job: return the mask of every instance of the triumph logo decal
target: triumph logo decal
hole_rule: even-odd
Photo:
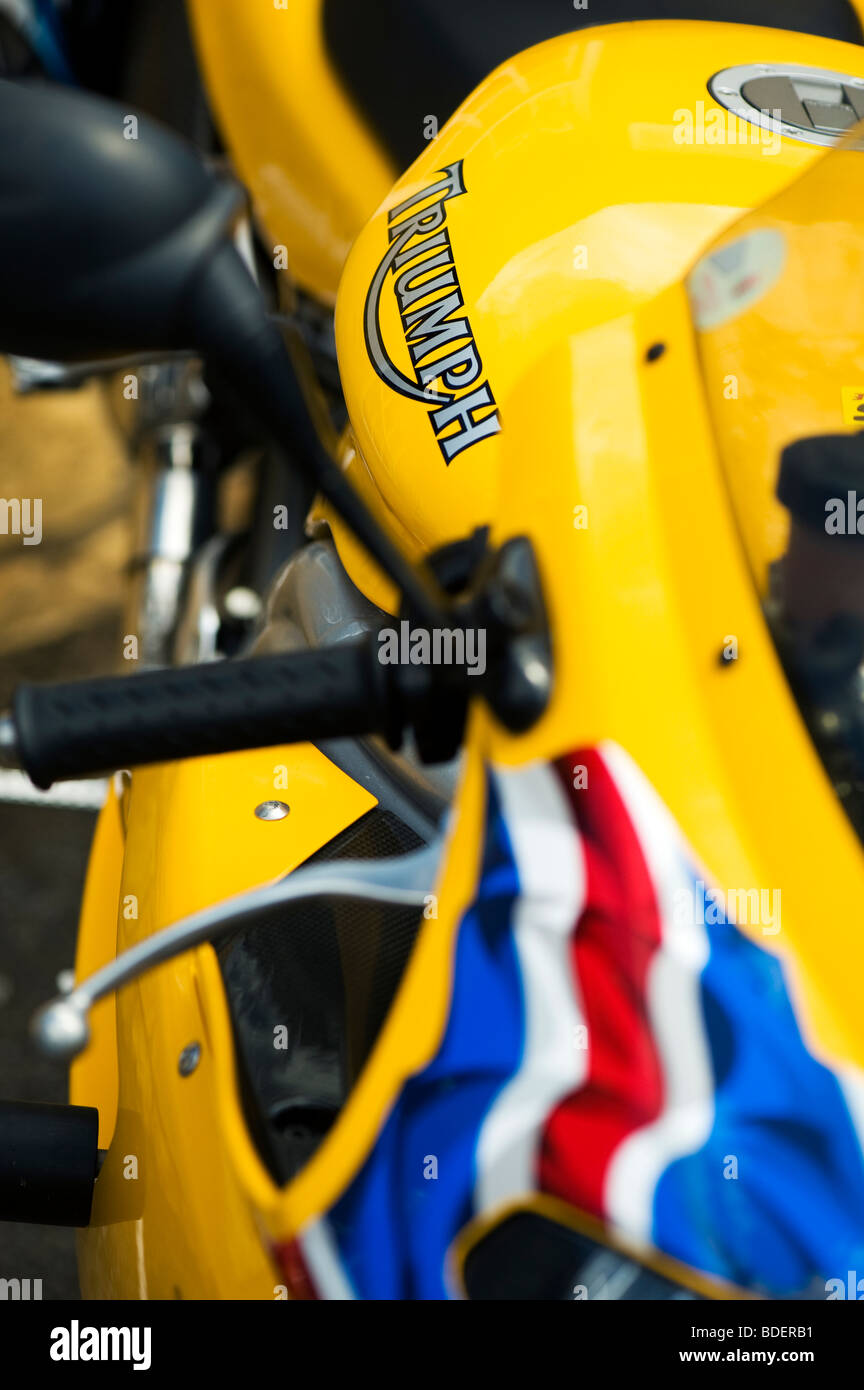
[[[446,226],[446,200],[465,193],[461,160],[439,171],[439,180],[392,209],[388,217],[389,247],[375,274],[366,298],[364,327],[368,354],[380,378],[400,394],[433,407],[428,415],[439,446],[447,464],[460,452],[501,429],[500,418],[489,384],[482,377],[482,365],[462,298]],[[383,343],[379,310],[382,291],[391,271],[406,343],[415,373],[411,378],[396,367]]]

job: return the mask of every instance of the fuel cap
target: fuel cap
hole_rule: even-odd
[[[864,120],[864,79],[843,73],[793,64],[753,64],[729,67],[709,79],[708,88],[715,101],[741,119],[763,127],[776,128],[787,138],[818,145],[832,145],[860,120]]]

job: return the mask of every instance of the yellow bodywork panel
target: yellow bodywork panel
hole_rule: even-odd
[[[714,882],[727,888],[758,883],[782,891],[782,924],[776,935],[744,927],[788,961],[815,1051],[864,1065],[859,982],[864,953],[854,907],[864,890],[864,864],[859,843],[819,760],[775,653],[744,552],[710,427],[685,292],[677,285],[632,316],[603,325],[546,359],[512,398],[499,537],[527,530],[535,543],[556,640],[555,690],[548,714],[526,738],[495,733],[488,754],[494,762],[519,763],[610,738],[624,747],[655,786]],[[526,474],[517,444],[552,395],[569,402],[554,449],[571,447],[574,467]],[[722,662],[721,653],[731,636],[737,640],[738,660]],[[645,354],[655,342],[666,351],[652,362]]]
[[[115,958],[117,951],[117,916],[123,867],[124,835],[118,798],[113,783],[106,802],[99,816],[91,850],[79,924],[74,977],[79,983]],[[99,1147],[106,1150],[115,1131],[118,1090],[116,1000],[113,993],[93,1007],[90,1016],[91,1041],[87,1049],[72,1067],[70,1075],[70,1104],[98,1106],[99,1111]]]
[[[864,423],[864,197],[860,193],[864,123],[838,149],[817,161],[808,173],[775,198],[736,223],[702,259],[690,278],[707,399],[742,535],[760,593],[768,590],[768,567],[785,551],[789,528],[788,514],[775,497],[780,451],[793,440],[862,430]],[[721,266],[731,247],[751,256],[759,267],[753,274],[771,277],[753,304],[735,313],[724,307]],[[700,316],[701,292],[710,296]],[[718,310],[713,303],[712,289],[721,302]]]
[[[486,742],[476,720],[474,736],[469,737],[459,790],[448,827],[441,872],[436,888],[437,913],[424,922],[398,993],[377,1044],[337,1120],[310,1162],[284,1190],[268,1214],[268,1228],[273,1241],[287,1240],[329,1208],[353,1176],[374,1143],[400,1085],[429,1061],[443,1033],[449,1007],[455,938],[461,918],[471,902],[479,871],[485,808],[485,768],[482,755]]]
[[[235,166],[252,197],[258,218],[273,247],[286,247],[291,277],[303,288],[326,303],[334,304],[342,266],[356,234],[392,185],[395,172],[356,113],[330,65],[322,34],[321,13],[323,0],[292,0],[282,9],[269,0],[187,0],[208,95]]]
[[[493,539],[530,533],[537,553],[555,645],[555,687],[548,713],[528,735],[512,737],[479,711],[472,724],[465,774],[453,809],[446,866],[439,892],[441,920],[425,923],[405,984],[363,1076],[320,1150],[285,1193],[275,1234],[285,1241],[327,1208],[364,1160],[404,1079],[434,1056],[446,1019],[454,934],[476,878],[482,828],[484,764],[519,765],[611,739],[625,748],[661,795],[714,883],[729,887],[762,883],[781,890],[782,914],[777,935],[741,926],[787,965],[808,1047],[833,1063],[864,1065],[860,1001],[864,946],[853,906],[864,893],[864,863],[860,846],[817,757],[774,652],[743,553],[706,413],[686,294],[679,284],[634,314],[596,328],[549,353],[510,397],[502,476],[502,501]],[[545,435],[550,456],[571,458],[570,468],[526,469],[519,445],[536,427],[538,412],[557,427]],[[740,659],[724,665],[719,654],[731,634],[738,639]],[[646,351],[655,342],[666,345],[662,356],[647,362]]]
[[[277,1194],[248,1137],[235,1082],[233,1042],[221,977],[212,948],[205,945],[155,969],[119,992],[115,1009],[120,1101],[110,1063],[111,1039],[103,1016],[93,1043],[73,1069],[72,1094],[77,1103],[96,1105],[108,1115],[117,1104],[117,1118],[110,1150],[98,1180],[91,1224],[79,1237],[79,1264],[84,1298],[273,1298],[277,1280],[260,1227],[260,1216]],[[108,842],[117,804],[110,802],[97,835],[89,879],[78,969],[100,955],[88,942],[99,926],[116,931],[118,949],[126,949],[183,916],[289,872],[374,806],[376,800],[310,744],[141,768],[133,774],[121,885],[111,876],[118,863],[116,841]],[[263,821],[254,815],[257,804],[275,797],[288,803],[291,812],[281,821]],[[194,1042],[201,1046],[201,1062],[190,1076],[179,1075],[180,1052]]]
[[[379,495],[382,520],[395,515],[417,549],[432,547],[491,520],[494,540],[530,535],[540,564],[555,653],[555,688],[548,714],[527,736],[511,737],[482,715],[476,719],[441,892],[443,923],[427,924],[403,991],[364,1075],[322,1148],[285,1194],[283,1239],[326,1208],[364,1158],[405,1075],[433,1056],[443,1026],[454,914],[447,884],[460,902],[477,864],[482,761],[514,765],[611,739],[623,746],[654,784],[713,881],[729,887],[756,883],[781,890],[783,915],[776,935],[744,927],[787,964],[809,1047],[834,1063],[864,1065],[859,986],[864,957],[854,906],[864,892],[864,863],[858,843],[813,747],[775,653],[741,542],[712,428],[683,278],[698,255],[750,205],[775,197],[824,157],[825,151],[783,138],[771,155],[729,117],[738,145],[676,145],[675,112],[711,102],[704,82],[721,67],[770,57],[864,74],[863,51],[809,37],[725,26],[660,24],[600,30],[533,49],[502,68],[470,99],[401,181],[359,239],[345,270],[336,317],[340,360],[355,436],[345,447],[361,454]],[[422,402],[395,391],[373,368],[363,330],[370,290],[398,223],[413,211],[410,199],[441,182],[440,170],[460,159],[464,189],[446,202],[446,228],[473,337],[500,411],[501,429],[445,463]],[[381,340],[393,366],[408,376],[412,367],[392,284],[385,283],[379,304]],[[738,643],[738,661],[719,659],[731,636]],[[350,568],[360,557],[336,535]],[[433,194],[412,206],[428,212]]]

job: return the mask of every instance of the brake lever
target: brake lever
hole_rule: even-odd
[[[345,897],[423,910],[433,892],[445,840],[442,835],[420,850],[388,859],[334,862],[297,869],[286,878],[224,900],[172,924],[125,951],[75,987],[41,1007],[31,1021],[31,1034],[42,1052],[53,1059],[68,1061],[80,1054],[90,1041],[89,1012],[100,1000],[163,963],[199,945],[224,937],[259,914],[315,897]]]

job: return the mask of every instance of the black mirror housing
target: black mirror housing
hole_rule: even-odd
[[[186,301],[204,267],[226,242],[228,230],[244,205],[244,194],[236,184],[217,181],[192,147],[153,121],[89,94],[41,83],[1,81],[0,89],[0,352],[67,361],[134,351],[191,348]]]

